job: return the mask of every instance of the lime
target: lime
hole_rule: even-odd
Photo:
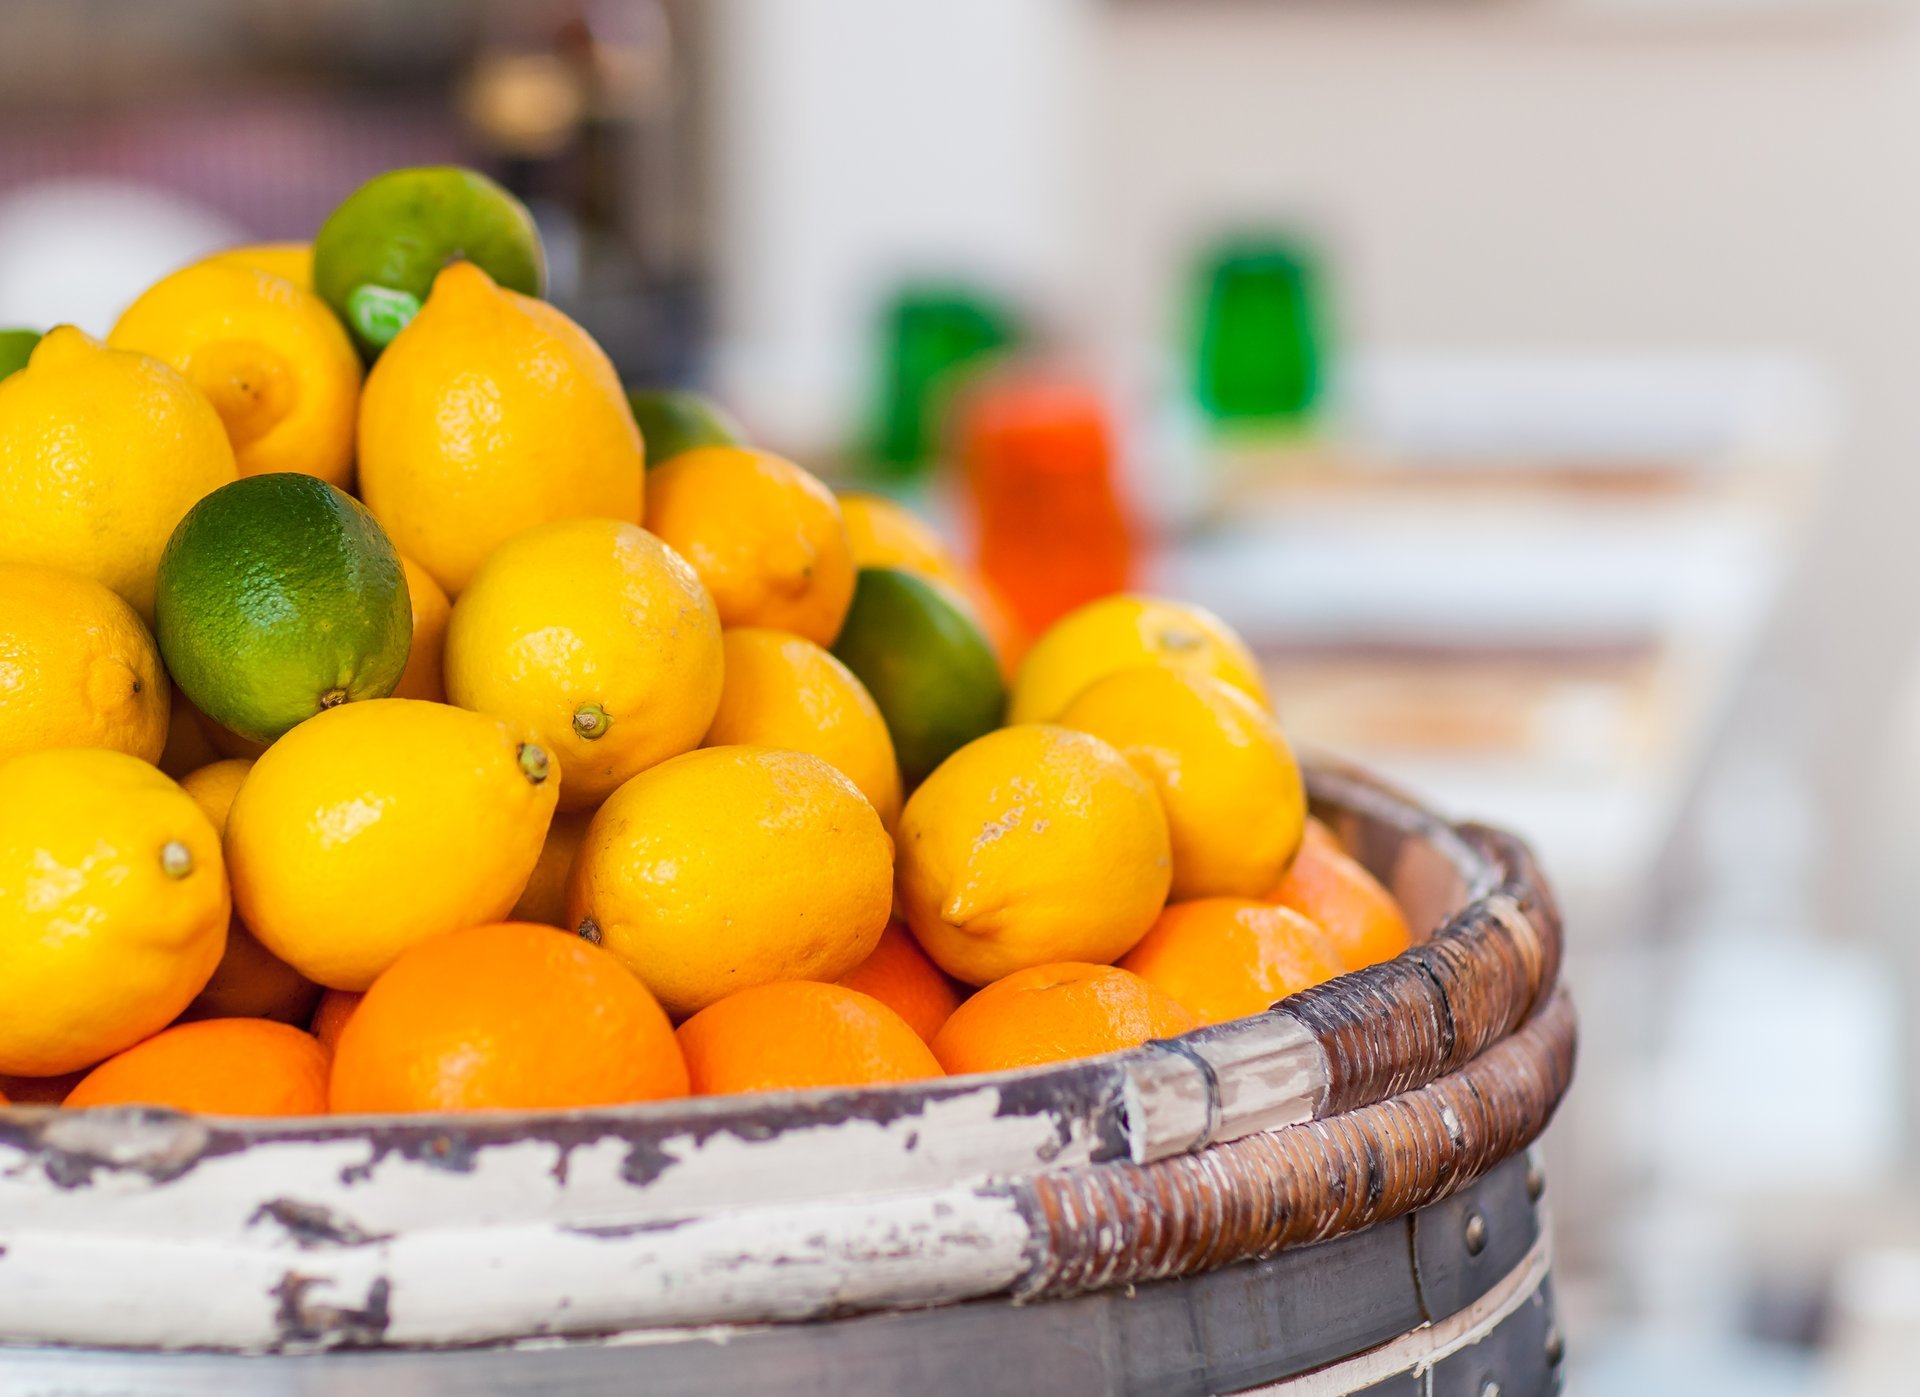
[[[628,404],[644,439],[647,466],[656,466],[695,447],[748,445],[746,435],[737,422],[711,399],[687,389],[627,389]]]
[[[39,331],[15,328],[0,330],[0,379],[3,379],[24,366],[42,337]]]
[[[436,275],[450,263],[465,260],[477,265],[502,287],[536,297],[544,294],[545,258],[536,227],[525,205],[498,184],[473,170],[450,166],[397,169],[378,175],[358,188],[330,214],[313,243],[313,287],[344,321],[363,355],[371,360],[410,322],[427,296]]]
[[[192,508],[176,527],[160,560],[157,587],[157,637],[168,671],[191,702],[210,718],[246,738],[266,743],[323,709],[353,700],[385,697],[396,687],[405,666],[411,644],[411,608],[401,560],[377,521],[362,505],[331,485],[304,474],[278,473],[246,477],[212,492]]]
[[[916,785],[955,750],[999,726],[1006,702],[1001,672],[992,650],[961,601],[942,584],[901,569],[873,566],[859,571],[852,605],[832,650],[869,690],[885,718],[908,787]]]

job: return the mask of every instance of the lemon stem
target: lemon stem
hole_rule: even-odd
[[[594,945],[601,945],[603,940],[603,934],[597,923],[590,915],[582,919],[576,930],[578,937]]]
[[[168,877],[177,880],[185,877],[193,870],[193,858],[190,850],[182,841],[174,840],[164,844],[160,851],[160,862],[163,873]]]
[[[543,783],[549,775],[549,758],[543,749],[531,743],[523,743],[518,747],[517,756],[520,767],[531,784],[538,785]]]
[[[587,704],[577,709],[572,718],[572,726],[579,737],[592,742],[604,735],[610,726],[610,718],[599,704]]]

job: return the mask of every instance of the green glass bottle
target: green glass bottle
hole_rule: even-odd
[[[951,285],[927,284],[903,287],[883,310],[877,406],[869,454],[879,474],[897,479],[919,477],[938,455],[944,406],[957,372],[993,353],[1017,344],[1021,335],[1012,310],[978,289]]]
[[[1197,280],[1194,394],[1203,413],[1218,427],[1296,427],[1309,420],[1322,395],[1325,373],[1325,312],[1321,272],[1313,252],[1301,242],[1276,235],[1242,235],[1221,242],[1202,259]]]

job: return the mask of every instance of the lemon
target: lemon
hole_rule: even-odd
[[[336,989],[363,990],[406,949],[432,936],[499,919],[515,904],[538,860],[554,807],[558,778],[531,732],[494,717],[424,701],[387,698],[330,709],[289,732],[259,757],[233,804],[226,838],[236,909],[263,946],[312,981]]]
[[[411,560],[402,557],[411,616],[411,642],[405,668],[391,696],[445,702],[444,661],[445,638],[451,615],[451,604],[443,589],[425,570]]]
[[[1127,952],[1150,928],[1166,901],[1171,879],[1171,853],[1166,820],[1151,785],[1112,746],[1087,734],[1045,724],[1004,728],[972,742],[944,762],[907,801],[898,831],[898,904],[924,950],[944,971],[972,985],[985,985],[1016,971],[1058,961],[1110,962]]]
[[[835,496],[816,477],[781,457],[744,447],[710,446],[683,452],[651,473],[648,526],[690,562],[712,595],[723,626],[787,630],[823,645],[832,645],[851,602],[855,572],[845,525]]]
[[[628,389],[628,404],[642,433],[648,467],[656,466],[695,447],[718,445],[743,445],[747,441],[743,429],[719,405],[702,395],[687,390],[665,389]]]
[[[869,690],[885,718],[906,782],[915,786],[956,749],[999,726],[1007,700],[997,659],[973,618],[950,590],[924,576],[893,568],[862,568],[853,602],[833,651]]]
[[[223,952],[230,901],[218,834],[191,797],[152,766],[124,753],[69,747],[0,760],[0,1073],[45,1077],[85,1068],[159,1031],[175,1018],[205,985]]]
[[[182,1019],[231,1018],[264,1018],[305,1027],[322,991],[259,944],[236,914],[230,921],[225,951],[209,982],[183,1014]],[[253,763],[249,759],[218,760],[187,774],[179,783],[200,807],[223,838],[233,802]]]
[[[1157,664],[1207,673],[1243,691],[1263,707],[1269,704],[1258,664],[1246,646],[1224,623],[1204,609],[1149,596],[1122,594],[1094,601],[1068,614],[1043,633],[1027,653],[1016,674],[1010,702],[1010,723],[1051,722],[1084,688],[1105,675],[1141,664]]]
[[[959,589],[965,585],[966,574],[937,532],[905,506],[884,496],[857,491],[841,491],[839,497],[855,563],[858,568],[889,567],[918,573]]]
[[[345,332],[322,300],[280,276],[232,262],[206,262],[175,272],[148,289],[122,315],[107,339],[111,347],[149,354],[172,365],[209,399],[225,426],[240,475],[300,471],[345,488],[351,478],[361,365]]]
[[[0,563],[0,760],[27,751],[58,747],[101,747],[125,752],[148,762],[157,762],[167,744],[170,722],[170,691],[153,639],[130,606],[105,586],[88,578],[41,567]]]
[[[816,756],[762,747],[733,745],[690,752],[647,770],[617,790],[595,815],[573,866],[568,897],[568,925],[618,956],[675,1017],[685,1017],[738,989],[781,980],[835,980],[866,958],[877,944],[890,912],[891,850],[877,812],[848,778]]]
[[[368,358],[380,353],[416,315],[442,268],[459,259],[476,265],[498,284],[533,297],[543,294],[546,263],[535,224],[524,205],[496,182],[475,171],[457,167],[417,167],[386,171],[362,184],[328,216],[313,244],[312,275],[315,288],[352,330],[357,343]]]
[[[884,717],[871,695],[844,664],[813,642],[784,632],[742,627],[724,633],[725,677],[720,703],[704,745],[761,745],[811,753],[824,759],[852,780],[890,828],[898,815],[902,797],[900,773]]]
[[[206,262],[251,267],[285,279],[304,291],[312,291],[312,245],[301,241],[242,245],[217,252],[202,260]]]
[[[441,272],[421,313],[383,354],[364,384],[358,433],[360,493],[403,553],[425,569],[456,598],[498,544],[529,527],[562,519],[596,517],[640,523],[645,486],[641,440],[611,362],[586,333],[552,306],[498,287],[477,267],[461,261]]]
[[[446,639],[446,679],[450,700],[464,707],[505,716],[537,732],[562,769],[561,807],[570,810],[595,806],[622,782],[655,763],[698,746],[719,704],[722,682],[721,631],[712,603],[685,560],[633,523],[589,519],[557,522],[525,532],[499,547],[455,604]]]
[[[93,577],[121,595],[151,624],[155,576],[162,550],[177,523],[198,499],[236,477],[232,451],[220,419],[204,396],[171,367],[149,356],[107,348],[72,326],[61,326],[42,338],[26,368],[0,381],[0,562],[38,563]]]
[[[169,672],[201,712],[241,737],[266,743],[315,713],[345,702],[390,695],[405,668],[411,635],[411,613],[402,566],[385,534],[363,506],[336,488],[305,474],[274,474],[241,479],[207,496],[187,514],[168,544],[159,569],[156,632]]]
[[[532,922],[566,928],[566,900],[568,883],[573,863],[589,827],[593,811],[556,812],[538,861],[519,900],[508,914],[511,920]]]
[[[1156,788],[1167,816],[1173,855],[1172,898],[1177,901],[1214,897],[1262,897],[1274,887],[1299,846],[1308,812],[1303,780],[1292,751],[1268,714],[1240,691],[1206,674],[1148,665],[1120,671],[1088,686],[1059,717],[1060,725],[1091,733],[1119,749]]]

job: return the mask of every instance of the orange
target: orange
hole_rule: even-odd
[[[566,899],[568,882],[574,860],[583,842],[594,810],[556,813],[550,826],[538,861],[519,900],[509,914],[509,920],[532,922],[566,928]]]
[[[711,446],[683,452],[649,473],[647,527],[689,562],[711,594],[723,627],[758,627],[792,632],[824,646],[831,646],[851,605],[856,571],[847,528],[838,502],[824,484],[799,466],[769,453],[745,447]]]
[[[444,680],[444,649],[451,611],[451,603],[444,590],[424,568],[403,557],[402,562],[410,600],[412,623],[411,647],[405,668],[391,697],[411,698],[443,703],[447,701]]]
[[[959,991],[928,957],[898,920],[888,923],[874,952],[835,983],[875,998],[901,1016],[923,1040],[930,1042],[962,1000]]]
[[[0,1102],[20,1106],[60,1106],[75,1086],[87,1075],[86,1069],[53,1077],[25,1077],[0,1074]]]
[[[323,994],[310,1024],[310,1030],[319,1042],[331,1053],[337,1049],[339,1037],[364,998],[364,992],[336,990],[327,990]]]
[[[1193,1011],[1203,1024],[1220,1023],[1262,1012],[1286,996],[1339,975],[1347,967],[1320,928],[1292,909],[1245,899],[1221,897],[1170,905],[1143,939],[1119,964]]]
[[[1079,962],[1058,962],[1016,972],[978,991],[953,1013],[932,1044],[935,1056],[950,1075],[1001,1071],[1099,1055],[1137,1047],[1150,1039],[1175,1036],[1199,1025],[1193,1013],[1136,975],[1118,968]]]
[[[1390,892],[1344,850],[1323,823],[1310,818],[1297,856],[1267,900],[1297,911],[1319,926],[1351,970],[1394,958],[1411,944],[1411,935],[1402,910]]]
[[[549,927],[507,921],[446,933],[413,946],[376,980],[340,1035],[330,1076],[332,1109],[343,1113],[566,1109],[684,1096],[687,1091],[687,1070],[665,1013],[649,992],[610,955],[585,941]]]
[[[741,990],[707,1007],[683,1024],[677,1033],[695,1095],[719,1095],[757,1091],[866,1086],[921,1080],[942,1075],[941,1068],[923,1040],[901,1016],[875,998],[842,986],[810,982],[779,982]]]
[[[130,1105],[161,1107],[184,1112],[233,1116],[291,1116],[324,1114],[327,1109],[327,1054],[312,1036],[284,1024],[255,1019],[227,1018],[177,1025],[109,1059],[84,1077],[63,1103],[70,1109]]]

